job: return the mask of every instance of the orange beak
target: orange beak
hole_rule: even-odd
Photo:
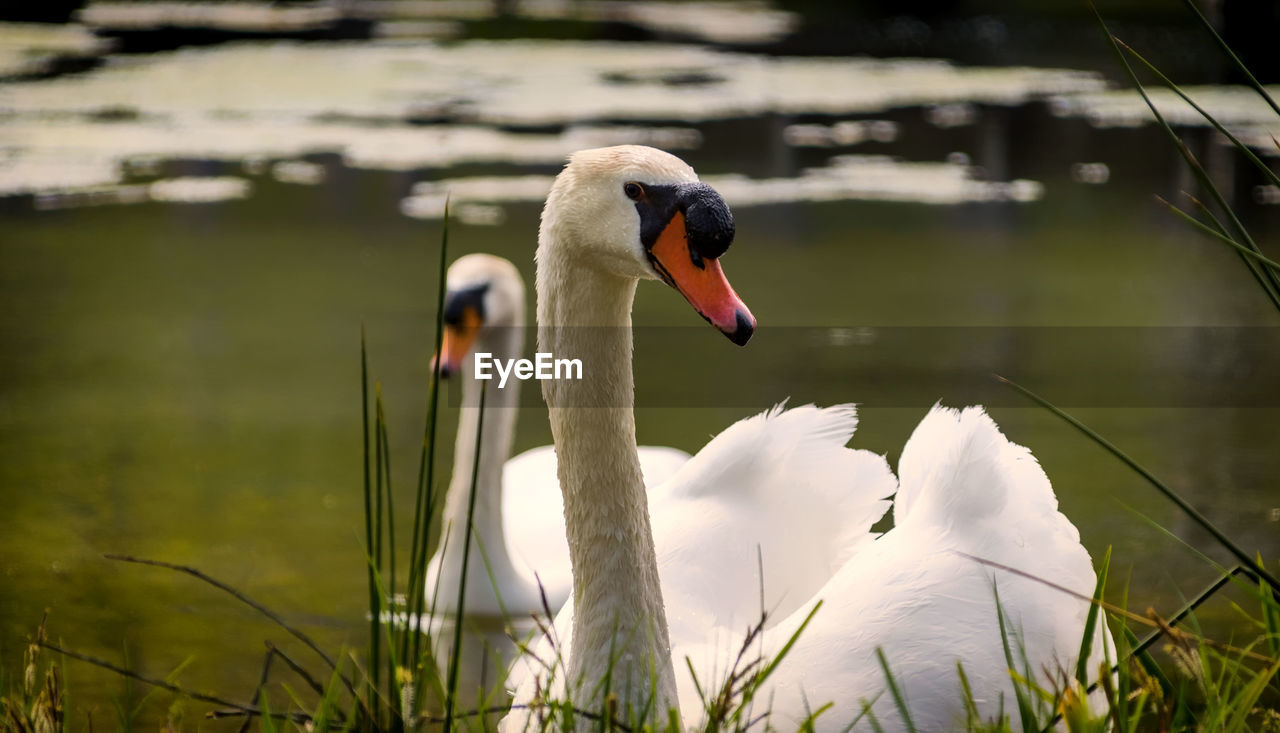
[[[701,257],[689,247],[684,212],[676,211],[649,251],[650,261],[664,281],[679,291],[700,315],[738,345],[745,345],[753,333],[756,325],[756,319],[728,282],[717,259]]]
[[[482,320],[475,308],[468,306],[463,311],[460,323],[455,325],[446,324],[442,340],[441,351],[437,356],[440,376],[446,378],[461,369],[462,363],[470,351],[482,324]]]

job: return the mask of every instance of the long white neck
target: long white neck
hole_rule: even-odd
[[[597,709],[606,691],[618,695],[618,716],[629,722],[628,707],[637,711],[653,700],[652,710],[662,721],[677,704],[668,630],[643,480],[636,448],[633,400],[631,309],[637,281],[605,274],[547,246],[546,238],[554,234],[544,228],[538,254],[538,350],[559,358],[582,359],[582,380],[544,380],[542,384],[557,454],[572,569],[575,608],[568,674],[577,706]]]
[[[447,533],[439,567],[441,594],[437,606],[455,611],[456,591],[462,572],[463,546],[473,475],[475,479],[475,501],[464,613],[495,613],[499,611],[494,588],[503,593],[502,604],[514,613],[526,613],[527,599],[514,597],[523,581],[513,566],[506,546],[502,511],[503,467],[511,452],[519,395],[519,380],[510,379],[504,388],[498,390],[496,381],[489,381],[485,397],[483,431],[480,436],[480,463],[476,471],[475,454],[482,384],[474,378],[474,356],[467,356],[458,375],[463,388],[452,475],[442,516],[442,531]],[[509,360],[520,357],[523,346],[523,327],[487,329],[478,340],[475,351],[492,353],[495,359]]]

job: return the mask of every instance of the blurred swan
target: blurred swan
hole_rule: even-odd
[[[496,389],[496,379],[487,393],[473,520],[473,534],[463,612],[473,616],[527,617],[529,613],[543,613],[543,594],[553,612],[561,607],[569,595],[571,579],[561,497],[552,445],[532,449],[510,459],[519,402],[519,380],[511,378],[504,389]],[[456,615],[457,591],[462,578],[463,539],[473,474],[481,384],[474,376],[474,353],[480,352],[505,361],[522,357],[525,327],[525,287],[517,268],[506,259],[486,254],[472,254],[459,258],[447,271],[440,375],[461,381],[462,395],[452,472],[442,515],[442,544],[428,565],[427,592],[436,614]],[[640,453],[644,475],[658,484],[690,458],[686,452],[664,447],[642,447]]]
[[[725,202],[681,160],[651,148],[623,146],[577,152],[557,178],[543,212],[536,260],[539,352],[584,359],[585,379],[542,381],[556,447],[573,574],[573,595],[535,651],[542,662],[527,660],[512,671],[517,706],[503,722],[505,731],[538,726],[539,700],[572,701],[576,708],[600,711],[609,699],[623,722],[665,722],[672,707],[691,725],[707,714],[689,670],[696,672],[703,690],[716,691],[740,649],[777,655],[819,601],[824,603],[755,699],[776,725],[791,727],[831,701],[814,722],[818,730],[842,730],[862,717],[863,728],[947,730],[966,721],[957,665],[963,665],[980,719],[992,719],[1017,709],[996,612],[997,589],[1008,632],[1037,682],[1050,686],[1074,668],[1090,603],[959,553],[1007,565],[1089,596],[1096,578],[1074,526],[1058,511],[1050,484],[1028,451],[1007,441],[982,409],[932,409],[902,451],[894,529],[877,539],[870,530],[897,486],[883,458],[844,447],[857,424],[853,407],[777,409],[740,422],[721,433],[659,488],[662,503],[647,501],[635,446],[630,316],[637,281],[661,279],[679,291],[701,316],[740,346],[751,337],[756,321],[723,275],[719,260],[733,239],[733,221]],[[912,722],[903,720],[876,658],[883,648]],[[767,611],[762,637],[744,645],[744,629],[759,619]],[[1091,646],[1101,659],[1102,633]]]

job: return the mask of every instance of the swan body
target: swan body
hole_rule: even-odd
[[[556,472],[556,459],[554,445],[534,447],[513,457],[503,466],[503,486],[511,488],[502,492],[503,527],[514,562],[532,578],[534,571],[547,599],[547,605],[554,614],[569,597],[572,583],[569,553],[565,534],[563,504]],[[685,451],[665,446],[639,446],[638,451],[641,468],[651,505],[662,496],[658,488],[691,457]],[[537,607],[522,610],[546,614],[540,602]]]
[[[489,389],[486,400],[473,521],[474,530],[463,611],[471,616],[514,617],[544,612],[544,603],[556,611],[568,597],[571,583],[561,497],[552,445],[534,448],[510,458],[519,398],[519,380],[510,380],[504,389]],[[446,274],[445,327],[441,374],[461,381],[462,396],[453,467],[442,516],[442,543],[428,564],[427,594],[435,599],[434,616],[457,614],[457,589],[462,578],[463,543],[461,539],[466,520],[473,473],[481,385],[474,376],[473,354],[484,351],[504,360],[521,357],[524,340],[524,283],[516,267],[506,259],[484,254],[470,254],[456,260]],[[642,471],[647,480],[660,484],[690,457],[675,448],[643,446],[639,450]]]
[[[766,614],[758,645],[767,658],[780,652],[812,614],[812,618],[756,698],[776,721],[795,725],[830,701],[814,722],[818,730],[844,730],[869,708],[884,730],[948,730],[963,725],[965,710],[956,666],[963,665],[980,719],[992,719],[1016,709],[997,615],[996,592],[1016,661],[1020,642],[1032,676],[1049,687],[1074,670],[1089,602],[1011,572],[1015,568],[1089,596],[1095,576],[1074,527],[1059,511],[1048,480],[1028,451],[1008,441],[980,408],[934,408],[918,426],[901,455],[898,487],[883,458],[845,447],[857,424],[853,407],[775,409],[729,427],[659,487],[663,503],[646,502],[636,454],[632,396],[630,306],[638,279],[661,279],[676,288],[705,319],[742,345],[755,321],[724,278],[717,259],[732,238],[732,218],[679,159],[649,148],[624,146],[576,153],[558,177],[544,209],[537,255],[539,350],[584,358],[587,379],[542,382],[556,446],[573,574],[573,595],[525,667],[512,670],[517,708],[503,721],[504,731],[537,726],[538,699],[571,700],[576,707],[599,711],[609,693],[623,722],[664,721],[672,707],[691,725],[705,714],[688,668],[696,672],[703,690],[716,690],[744,643],[744,630]],[[883,648],[911,721],[902,720],[875,655]],[[869,531],[897,487],[893,529],[878,538]],[[1100,660],[1106,629],[1093,642]]]
[[[917,731],[964,730],[966,718],[957,666],[962,664],[981,720],[1014,714],[1018,704],[1004,651],[997,597],[1016,670],[1050,690],[1073,677],[1090,603],[1005,568],[1056,583],[1087,599],[1097,581],[1087,552],[1080,544],[1077,529],[1061,513],[1047,477],[1028,450],[1007,440],[981,408],[951,409],[935,406],[912,433],[899,462],[900,485],[893,509],[894,528],[859,549],[814,596],[825,602],[779,667],[772,688],[774,717],[795,725],[820,703],[835,703],[815,721],[818,730],[841,730],[859,717],[865,702],[886,731],[908,729],[890,694],[875,651],[882,650]],[[765,633],[765,654],[776,654],[804,620],[811,602]],[[1094,636],[1091,652],[1095,675],[1110,643],[1104,629]]]
[[[793,638],[819,599],[823,602],[777,669],[763,695],[774,723],[792,730],[825,702],[835,703],[814,721],[817,730],[845,730],[869,706],[884,731],[908,730],[888,690],[875,650],[883,649],[895,681],[907,697],[912,724],[918,730],[963,730],[966,714],[956,665],[963,665],[982,720],[1016,711],[1016,699],[1002,645],[1008,637],[1019,668],[1024,657],[1046,690],[1072,674],[1090,604],[1004,568],[1047,579],[1087,597],[1097,579],[1074,526],[1060,512],[1046,476],[1028,450],[1007,440],[981,408],[933,408],[912,433],[900,460],[901,487],[878,455],[842,448],[857,423],[851,405],[820,410],[807,406],[782,412],[778,408],[735,424],[706,446],[662,487],[668,497],[654,521],[655,542],[671,631],[672,657],[693,667],[704,690],[721,683],[742,643],[744,629],[759,620],[761,583],[752,542],[762,542],[764,604],[763,657],[772,658]],[[822,478],[835,490],[823,512],[822,487],[768,476],[788,464],[778,456],[797,449],[808,453],[793,466],[842,468]],[[547,661],[571,646],[573,608],[570,602],[556,619],[557,645],[542,641],[534,656]],[[677,676],[681,712],[686,723],[699,722],[705,711],[691,674]],[[895,487],[894,528],[878,537],[868,530],[884,512]],[[799,523],[794,504],[778,514],[779,506],[809,492],[814,504]],[[1113,647],[1104,631],[1094,638],[1090,658],[1100,662]],[[725,490],[708,494],[707,471],[716,471],[727,454],[735,457],[713,484]],[[531,666],[521,671],[517,701],[530,694]],[[829,544],[807,553],[795,546],[817,538]],[[741,441],[740,431],[759,428],[758,441]],[[997,592],[1005,618],[1003,638],[995,601]],[[753,490],[771,490],[776,497],[755,499]],[[564,692],[563,682],[552,689],[551,700]],[[750,527],[771,517],[775,527]],[[727,489],[747,490],[746,500]]]

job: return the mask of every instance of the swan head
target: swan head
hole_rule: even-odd
[[[444,326],[439,364],[440,376],[447,377],[460,370],[464,359],[472,350],[493,351],[495,346],[487,344],[491,336],[523,327],[525,290],[523,281],[516,267],[506,259],[486,254],[470,254],[456,260],[447,271],[442,322]]]
[[[627,145],[574,152],[564,170],[557,176],[543,212],[538,258],[563,257],[591,268],[629,279],[660,279],[679,291],[703,318],[740,346],[746,343],[754,331],[756,320],[728,282],[718,261],[734,240],[734,221],[728,206],[713,188],[699,180],[692,168],[679,158],[651,147]]]

